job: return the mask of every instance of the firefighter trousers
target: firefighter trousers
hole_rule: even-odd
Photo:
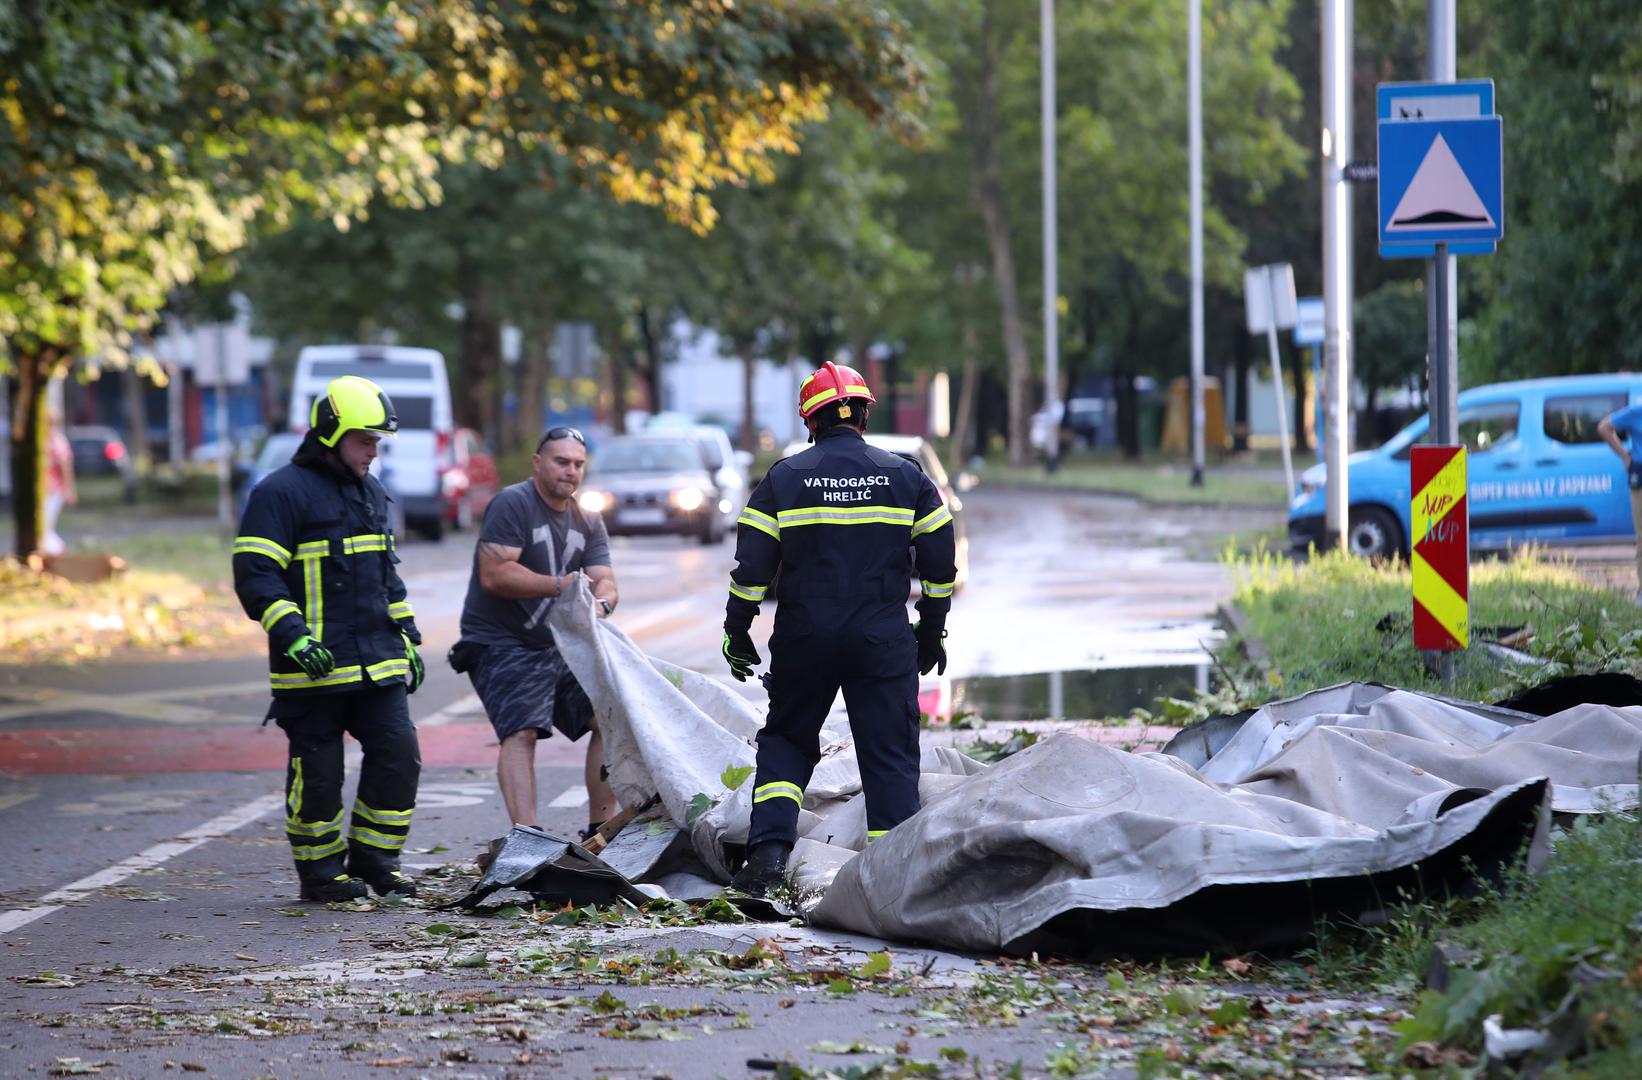
[[[919,767],[916,644],[902,608],[893,617],[856,632],[836,635],[815,634],[800,642],[771,641],[768,718],[757,737],[757,764],[748,846],[771,840],[793,845],[804,792],[820,756],[819,731],[840,689],[846,705],[866,802],[869,842],[918,812]],[[831,655],[816,655],[822,641],[831,638],[831,645],[820,650]]]
[[[409,716],[405,686],[391,685],[296,699],[275,700],[271,713],[290,741],[286,786],[286,829],[299,877],[303,882],[324,882],[346,872],[372,881],[397,870],[414,808],[421,762],[417,735]],[[364,753],[346,841],[342,834],[344,757],[343,734],[352,735]]]

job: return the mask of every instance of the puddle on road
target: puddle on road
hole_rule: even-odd
[[[1159,696],[1188,697],[1194,689],[1210,690],[1212,669],[1205,663],[1199,664],[1119,668],[956,679],[952,685],[951,714],[974,713],[993,723],[1052,718],[1086,719],[1128,715],[1135,708],[1151,709]]]

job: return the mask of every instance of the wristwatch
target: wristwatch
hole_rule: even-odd
[[[598,603],[607,617],[613,612],[613,606],[609,600],[604,598],[598,598]]]

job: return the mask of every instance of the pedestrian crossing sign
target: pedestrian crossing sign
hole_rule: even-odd
[[[1469,252],[1488,251],[1503,234],[1502,124],[1498,115],[1430,120],[1383,122],[1379,123],[1379,236],[1382,254],[1395,258],[1398,245],[1454,244]]]

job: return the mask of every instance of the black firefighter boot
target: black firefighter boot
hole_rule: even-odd
[[[355,843],[350,845],[348,865],[350,872],[367,884],[380,896],[392,895],[406,899],[413,898],[418,894],[414,880],[399,870],[397,853],[390,855]]]
[[[764,897],[785,878],[787,860],[791,849],[789,845],[777,840],[759,842],[750,849],[745,863],[732,879],[732,887],[749,896]]]
[[[306,868],[299,867],[300,900],[324,903],[345,902],[365,897],[368,893],[365,883],[345,872],[340,859],[325,859],[322,866]]]

